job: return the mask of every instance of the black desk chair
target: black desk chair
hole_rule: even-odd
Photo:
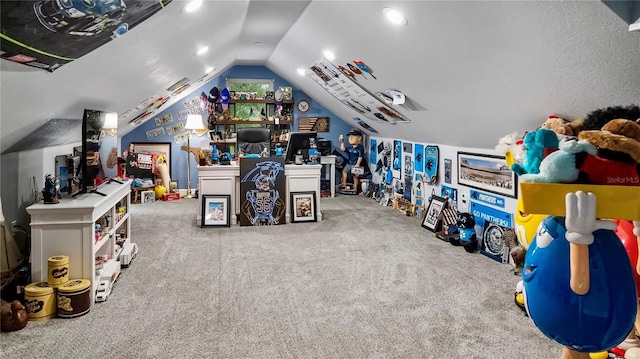
[[[237,139],[238,155],[241,157],[250,154],[257,154],[259,155],[266,152],[266,156],[271,156],[271,151],[270,144],[271,138],[269,129],[262,127],[255,127],[251,128],[246,128],[238,129],[236,139]]]

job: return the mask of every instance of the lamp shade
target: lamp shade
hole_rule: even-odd
[[[204,125],[202,121],[202,117],[201,115],[189,114],[185,125],[185,129],[190,130],[192,130],[205,129]]]
[[[117,129],[118,127],[118,114],[115,112],[110,112],[105,114],[105,120],[104,122],[103,129]]]

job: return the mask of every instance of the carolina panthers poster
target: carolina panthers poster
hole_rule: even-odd
[[[284,169],[284,160],[280,157],[272,157],[268,158],[242,158],[240,161],[240,225],[245,226],[272,225],[285,224],[286,204],[286,185]]]
[[[169,4],[172,0],[143,1],[139,0],[50,0],[28,1],[3,1],[0,10],[0,53],[2,58],[15,62],[51,71],[90,52],[112,40],[124,35],[131,29]]]
[[[438,177],[439,155],[439,150],[437,146],[426,146],[424,150],[425,173],[427,177],[428,184],[433,184],[437,183]]]

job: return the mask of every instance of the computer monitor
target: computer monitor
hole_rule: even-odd
[[[294,132],[290,134],[285,155],[285,163],[294,163],[296,153],[300,150],[305,160],[308,159],[308,152],[310,140],[311,138],[316,139],[318,133],[314,132]]]

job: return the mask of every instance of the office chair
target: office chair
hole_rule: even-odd
[[[269,129],[262,127],[253,127],[251,128],[244,128],[238,129],[236,139],[237,139],[238,155],[241,156],[245,156],[251,154],[259,154],[266,153],[266,157],[271,155],[270,148],[270,144],[271,138]]]

